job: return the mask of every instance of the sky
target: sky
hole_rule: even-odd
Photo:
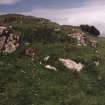
[[[0,0],[0,14],[13,13],[18,13],[27,15],[31,15],[36,17],[40,17],[49,19],[60,24],[72,25],[76,25],[87,24],[96,26],[99,30],[100,30],[101,34],[105,34],[105,0]]]

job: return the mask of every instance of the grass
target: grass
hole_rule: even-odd
[[[105,103],[105,73],[104,68],[105,70],[105,48],[105,39],[99,39],[98,52],[99,53],[95,53],[95,50],[88,46],[84,47],[77,47],[77,46],[66,43],[62,44],[46,44],[44,45],[40,43],[35,43],[31,45],[27,46],[24,45],[20,48],[13,54],[7,55],[1,55],[0,60],[0,105],[104,105]],[[74,60],[83,62],[86,66],[83,71],[82,70],[80,73],[74,72],[71,71],[73,70],[69,70],[57,61],[59,57],[64,58],[70,58]],[[33,60],[29,57],[27,57],[22,53],[21,53],[24,47],[30,47],[28,46],[32,46],[38,49],[38,53]],[[44,66],[46,63],[54,65],[58,70],[57,72],[45,69]],[[99,67],[95,67],[94,68],[93,63],[95,59],[97,59],[101,61]],[[52,57],[51,58],[47,63],[43,62],[43,58],[48,55]],[[41,66],[39,63],[41,60],[43,63]],[[101,80],[99,80],[99,75],[101,78]]]

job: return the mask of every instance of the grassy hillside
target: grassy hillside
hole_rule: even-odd
[[[89,46],[77,46],[77,45],[66,40],[67,41],[61,41],[58,43],[57,41],[53,43],[45,43],[33,41],[29,44],[26,44],[22,38],[23,42],[21,45],[17,50],[15,53],[7,55],[8,54],[1,54],[0,57],[0,105],[104,105],[105,103],[105,69],[105,39],[101,38],[95,37],[98,41],[97,51],[93,48]],[[33,17],[26,17],[19,15],[17,16],[15,15],[17,19],[14,22],[13,19],[9,22],[7,22],[8,19],[11,18],[11,15],[6,15],[4,16],[0,16],[0,21],[4,23],[1,23],[6,25],[10,24],[14,27],[14,31],[19,32],[20,32],[22,36],[23,34],[27,36],[26,39],[30,33],[25,33],[26,30],[30,29],[30,32],[34,29],[38,28],[39,29],[42,25],[39,18],[37,19],[36,17],[36,21],[35,23],[35,18],[32,20]],[[82,62],[85,66],[85,68],[80,72],[72,72],[74,71],[68,69],[61,64],[58,60],[60,58],[69,58],[78,62]],[[24,49],[29,48],[31,47],[36,48],[37,50],[34,57],[29,57],[24,54]],[[58,71],[49,70],[44,68],[45,64],[50,64],[56,67]],[[49,20],[43,19],[47,25],[55,28],[56,27],[60,27],[58,24],[47,21]],[[48,56],[49,54],[50,58],[47,62],[44,62],[44,57]],[[100,62],[99,66],[95,66],[93,62],[97,60]],[[22,22],[16,21],[21,18],[20,17],[22,18]],[[66,35],[65,34],[64,31],[61,31],[62,35]],[[56,35],[61,35],[57,31]],[[6,22],[1,19],[7,19],[6,21]],[[55,32],[52,34],[50,35],[55,35]],[[39,64],[41,60],[42,64]],[[60,36],[60,41],[62,37]],[[64,40],[66,38],[63,36]],[[38,23],[39,27],[39,28],[37,26]],[[26,19],[27,21],[24,20]]]

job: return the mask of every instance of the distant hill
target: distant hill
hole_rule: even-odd
[[[82,24],[83,27],[78,26],[62,25],[60,25],[47,19],[30,16],[28,16],[17,14],[6,14],[4,15],[0,15],[0,25],[3,26],[8,26],[12,25],[15,32],[16,32],[22,35],[23,39],[21,40],[26,40],[33,39],[31,40],[37,39],[38,41],[43,40],[48,40],[53,42],[54,40],[58,41],[60,39],[64,41],[65,38],[66,40],[65,35],[66,35],[70,33],[70,34],[74,33],[78,33],[85,32],[88,36],[89,35],[94,35],[95,37],[94,33],[96,32],[100,33],[99,32],[96,28],[92,27],[92,30],[90,25],[90,27],[89,28],[87,33],[87,30],[84,31],[84,28],[82,28],[86,25],[83,26]],[[95,29],[95,32],[94,30]]]

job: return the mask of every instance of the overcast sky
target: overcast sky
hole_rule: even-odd
[[[9,13],[20,13],[28,15],[32,15],[37,17],[41,17],[51,19],[51,20],[59,23],[60,24],[65,24],[76,25],[85,24],[94,25],[102,32],[100,33],[105,33],[105,0],[0,0],[0,14]]]

